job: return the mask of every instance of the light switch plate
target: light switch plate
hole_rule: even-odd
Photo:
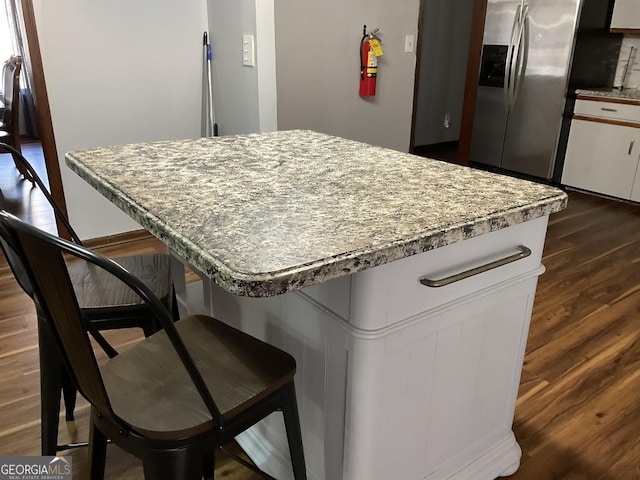
[[[243,35],[243,42],[242,46],[243,52],[243,66],[253,67],[255,66],[254,43],[254,35]]]
[[[406,35],[405,40],[405,53],[411,53],[415,51],[415,39],[414,35]]]

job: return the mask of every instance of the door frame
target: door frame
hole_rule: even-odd
[[[487,0],[474,0],[472,12],[472,22],[467,62],[465,85],[461,118],[460,135],[456,163],[462,165],[469,165],[469,161],[471,146],[471,140],[479,79],[485,21],[487,5]],[[416,116],[417,116],[419,80],[421,57],[424,13],[424,0],[420,0],[417,46],[416,53],[417,57],[414,84],[413,106],[411,126],[410,152],[414,152],[415,142]]]
[[[43,153],[51,194],[67,219],[68,217],[54,132],[52,121],[40,47],[38,37],[34,10],[32,0],[21,0],[22,17],[26,38],[26,54],[31,67],[33,78],[33,93]],[[57,217],[56,222],[60,236],[69,238],[68,233]]]

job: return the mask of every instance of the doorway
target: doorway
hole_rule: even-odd
[[[478,79],[487,0],[453,0],[446,2],[435,0],[421,0],[417,60],[410,152],[414,154],[465,165],[469,165],[469,154]]]
[[[28,148],[22,150],[26,158],[33,162],[38,173],[42,173],[44,184],[48,183],[52,196],[66,217],[67,214],[55,141],[53,130],[38,38],[32,0],[6,0],[5,5],[9,12],[15,19],[15,34],[19,39],[17,43],[19,52],[23,58],[23,74],[28,76],[30,87],[30,93],[33,98],[33,120],[37,125],[35,142],[27,143]],[[67,236],[67,232],[61,224],[50,217],[51,227],[43,224],[37,225],[55,232],[56,229],[63,236]],[[31,192],[22,192],[24,197]],[[32,195],[27,198],[31,201]]]

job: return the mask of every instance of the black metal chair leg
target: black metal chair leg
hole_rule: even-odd
[[[205,454],[203,468],[203,472],[202,477],[203,475],[204,480],[214,480],[215,466],[215,455],[214,451],[209,453]]]
[[[295,480],[306,480],[306,468],[298,409],[294,384],[291,385],[289,393],[284,396],[284,404],[282,408],[290,453],[292,466]]]
[[[189,449],[164,450],[149,450],[145,452],[142,457],[145,480],[201,480],[205,463],[205,455],[193,448]]]
[[[65,374],[65,367],[53,335],[47,322],[38,314],[38,329],[40,360],[41,408],[41,447],[42,455],[51,456],[56,455],[60,407],[60,394]]]
[[[91,414],[91,420],[89,438],[89,451],[88,456],[90,464],[90,480],[103,480],[105,467],[107,442],[107,438],[95,425],[94,419],[97,414],[94,407],[92,407]]]
[[[77,395],[77,388],[73,379],[66,366],[63,371],[62,384],[62,392],[64,400],[65,408],[65,421],[74,421],[74,411],[76,403]]]
[[[145,337],[148,337],[160,330],[160,327],[156,321],[151,317],[147,318],[149,319],[145,319],[142,323],[142,329]]]
[[[161,325],[156,319],[149,315],[149,318],[144,320],[142,327],[145,337],[149,337],[158,331],[162,329]],[[166,304],[167,309],[172,315],[174,320],[176,321],[180,319],[175,289],[172,289],[172,293]]]

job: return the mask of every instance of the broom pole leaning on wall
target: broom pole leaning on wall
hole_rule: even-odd
[[[207,75],[207,88],[206,95],[208,120],[205,131],[207,136],[218,136],[218,126],[215,119],[214,99],[213,95],[212,74],[212,52],[211,45],[208,40],[208,34],[205,30],[203,37],[204,59],[205,67]]]

